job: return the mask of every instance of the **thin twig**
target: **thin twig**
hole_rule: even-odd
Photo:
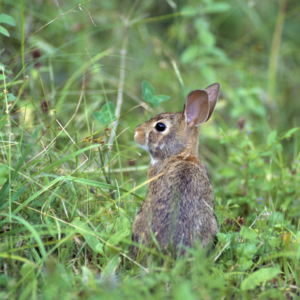
[[[227,242],[218,254],[214,259],[213,262],[215,262],[220,256],[230,243],[230,242],[231,241]]]
[[[128,34],[128,29],[130,25],[130,20],[139,1],[140,0],[136,0],[132,6],[128,14],[124,19],[124,35],[123,39],[122,48],[120,52],[121,53],[120,74],[119,80],[118,91],[117,101],[115,115],[120,116],[123,99],[123,94],[124,84],[125,74],[126,56],[127,52]],[[114,124],[108,144],[111,145],[113,140],[114,140],[119,119],[117,119]]]
[[[125,23],[124,36],[123,41],[122,48],[120,52],[121,54],[120,73],[118,91],[117,101],[115,114],[118,116],[120,115],[123,99],[123,91],[125,75],[126,56],[127,50],[127,45],[128,39],[127,32],[128,28],[126,23],[127,21],[126,19]],[[113,140],[114,140],[115,134],[118,124],[118,119],[117,119],[114,124],[108,144],[111,145]]]

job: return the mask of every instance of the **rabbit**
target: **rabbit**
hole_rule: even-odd
[[[165,113],[157,115],[134,129],[134,138],[137,144],[149,152],[151,161],[148,172],[148,179],[149,183],[147,195],[140,210],[135,217],[132,229],[132,240],[147,247],[153,242],[164,251],[169,249],[186,253],[185,249],[194,245],[199,241],[203,247],[209,246],[218,232],[218,223],[214,211],[214,194],[212,186],[204,166],[198,156],[198,143],[199,125],[209,120],[214,110],[220,90],[220,83],[215,83],[202,90],[195,90],[187,95],[183,111],[179,113]],[[139,247],[132,246],[133,256],[138,257]]]

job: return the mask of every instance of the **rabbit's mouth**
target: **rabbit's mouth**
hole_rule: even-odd
[[[142,145],[137,142],[138,146],[139,146],[148,152],[149,152],[149,150],[147,146],[148,145]]]

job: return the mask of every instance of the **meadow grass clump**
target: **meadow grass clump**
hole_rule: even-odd
[[[101,3],[94,1],[83,3],[73,0],[67,2],[13,1],[4,0],[0,4],[3,12],[0,16],[0,191],[0,299],[267,299],[299,299],[300,253],[299,208],[300,202],[299,100],[298,52],[300,41],[297,31],[299,3],[295,1],[263,2],[207,1],[108,1]],[[132,134],[135,127],[158,113],[182,110],[185,94],[213,82],[221,82],[221,95],[213,117],[202,129],[199,151],[215,190],[216,212],[220,229],[215,247],[207,254],[199,247],[187,250],[187,255],[176,258],[153,247],[144,250],[149,253],[145,261],[135,261],[130,250],[132,222],[146,195],[149,156],[135,145]]]

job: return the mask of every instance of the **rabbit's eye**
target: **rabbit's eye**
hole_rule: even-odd
[[[157,131],[161,132],[165,130],[166,129],[166,125],[162,123],[161,124],[160,122],[156,124],[155,127]]]

